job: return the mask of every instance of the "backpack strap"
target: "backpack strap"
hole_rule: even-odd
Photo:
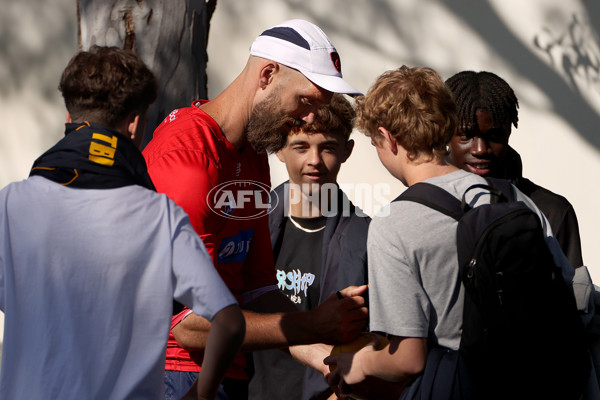
[[[445,190],[437,186],[424,182],[420,182],[411,186],[393,201],[412,201],[421,204],[438,211],[458,221],[464,213],[463,209],[461,205],[461,201]]]
[[[471,208],[467,203],[465,197],[468,192],[472,189],[479,188],[485,189],[492,194],[491,203],[511,201],[515,201],[516,195],[513,185],[507,180],[498,178],[493,178],[485,177],[487,184],[476,184],[469,187],[464,193],[461,201],[445,190],[435,185],[430,184],[426,182],[420,182],[413,185],[408,188],[399,196],[393,201],[399,201],[403,200],[417,202],[440,212],[458,221],[465,212]]]
[[[512,202],[516,200],[516,195],[514,187],[510,181],[505,179],[497,178],[485,177],[486,180],[489,186],[499,191],[503,195],[505,199]]]

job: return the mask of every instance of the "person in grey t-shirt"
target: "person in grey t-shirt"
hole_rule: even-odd
[[[390,343],[381,350],[375,350],[376,343],[353,353],[344,353],[326,358],[325,363],[336,367],[327,380],[340,393],[357,395],[361,398],[373,398],[372,393],[380,388],[383,382],[395,382],[397,387],[389,386],[385,398],[396,398],[409,384],[411,391],[418,383],[414,379],[424,371],[432,348],[442,348],[446,351],[457,350],[460,345],[463,302],[463,288],[458,274],[455,233],[457,221],[420,203],[398,200],[383,208],[371,221],[368,236],[368,269],[370,300],[370,330],[386,334]],[[407,187],[423,181],[439,186],[460,199],[472,184],[485,183],[484,178],[459,169],[447,162],[447,146],[456,128],[456,107],[450,92],[436,72],[427,67],[411,68],[404,66],[380,76],[365,96],[357,99],[357,128],[370,137],[382,163],[390,173]],[[572,270],[553,237],[547,221],[530,199],[518,191],[516,195],[538,214],[556,263],[564,267],[567,279],[572,278]],[[471,190],[466,200],[471,206],[489,202],[488,191]]]

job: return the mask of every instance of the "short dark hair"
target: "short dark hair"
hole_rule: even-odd
[[[82,51],[78,53],[70,60],[61,77],[59,89],[62,93],[66,107],[70,114],[73,121],[81,122],[85,120],[102,124],[114,128],[124,121],[130,113],[143,113],[155,100],[157,96],[157,85],[155,76],[134,52],[113,47],[94,46],[87,51]]]
[[[334,93],[330,103],[319,108],[315,113],[315,117],[313,123],[293,127],[290,134],[295,134],[300,132],[309,133],[327,133],[338,134],[348,140],[353,129],[356,112],[350,102],[341,94]]]
[[[497,126],[506,128],[510,131],[511,124],[518,128],[518,100],[513,90],[508,83],[494,73],[483,71],[478,72],[470,71],[462,71],[447,79],[446,84],[452,92],[457,105],[459,126],[477,126],[476,110],[480,109],[487,111],[491,114],[493,123]]]
[[[379,76],[366,95],[357,97],[357,128],[377,142],[382,138],[377,128],[382,127],[389,131],[394,137],[408,152],[409,159],[414,160],[423,156],[430,159],[440,159],[446,155],[446,146],[452,138],[456,125],[456,107],[450,92],[436,71],[427,67],[402,67],[396,70],[388,71]]]

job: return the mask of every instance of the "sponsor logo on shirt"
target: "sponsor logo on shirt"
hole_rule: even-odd
[[[207,203],[212,212],[221,216],[232,219],[247,220],[259,218],[264,216],[274,209],[278,201],[277,195],[273,192],[273,198],[274,204],[270,204],[269,199],[270,187],[260,182],[249,180],[233,180],[221,184],[211,189],[207,195]]]
[[[165,118],[164,122],[171,122],[175,120],[177,116],[179,109],[175,109]]]
[[[251,240],[253,236],[254,228],[250,229],[244,230],[235,235],[222,240],[217,253],[217,260],[219,263],[238,262],[244,262],[248,254]]]

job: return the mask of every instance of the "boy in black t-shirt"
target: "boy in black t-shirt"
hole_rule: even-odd
[[[272,210],[269,221],[279,289],[285,294],[303,311],[314,308],[336,291],[351,285],[367,284],[366,239],[370,218],[352,204],[337,185],[337,176],[341,166],[351,154],[355,142],[349,138],[352,131],[355,112],[351,104],[342,95],[334,94],[330,104],[319,109],[312,124],[293,128],[288,135],[286,146],[275,154],[285,164],[290,179],[275,189],[272,194]],[[250,400],[267,399],[274,400],[327,399],[332,393],[323,376],[329,369],[321,360],[330,353],[331,346],[323,346],[323,357],[313,357],[314,363],[307,368],[278,350],[254,352],[255,374],[250,384]]]

